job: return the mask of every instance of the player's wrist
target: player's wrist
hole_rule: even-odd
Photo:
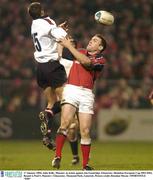
[[[68,43],[67,46],[68,49],[70,50],[74,49],[73,48],[72,44]]]

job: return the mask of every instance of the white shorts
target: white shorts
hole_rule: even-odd
[[[71,104],[77,108],[78,110],[78,112],[92,114],[94,114],[93,108],[94,100],[94,93],[93,95],[92,90],[78,86],[67,84],[66,84],[64,88],[62,102],[61,100],[61,104],[65,104],[66,103]]]

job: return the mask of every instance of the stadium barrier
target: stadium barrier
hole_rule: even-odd
[[[5,112],[4,111],[0,113],[0,139],[11,139],[9,138],[18,139],[32,139],[39,138],[40,136],[39,125],[38,116],[38,112],[36,111],[20,111],[15,113],[11,113]]]
[[[124,140],[131,141],[144,140],[153,141],[153,114],[152,110],[124,110],[119,109],[117,110],[101,110],[98,115],[97,122],[95,127],[92,128],[92,138],[96,138],[96,130],[97,132],[97,138],[101,141],[126,141]],[[40,127],[40,123],[38,117],[38,110],[26,110],[24,111],[20,111],[13,113],[9,113],[4,111],[0,113],[0,139],[36,139],[41,138]],[[60,118],[58,114],[54,123],[54,131],[53,136],[55,136],[57,129],[59,125],[59,120]]]
[[[101,110],[98,115],[98,126],[97,124],[98,130],[98,139],[101,141],[153,141],[153,111],[151,110],[129,110],[117,109],[113,110]]]
[[[41,139],[40,124],[39,118],[38,117],[38,113],[40,113],[36,110],[26,110],[24,111],[20,111],[12,113],[8,113],[7,111],[0,111],[0,139],[39,139],[37,138]],[[53,133],[53,137],[55,137],[56,132],[59,125],[59,115],[56,115],[54,123]]]

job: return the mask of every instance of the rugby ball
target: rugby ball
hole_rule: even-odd
[[[112,25],[114,22],[114,18],[113,14],[110,13],[110,12],[102,10],[99,11],[95,13],[95,17],[94,17],[97,22],[102,24],[105,25]]]

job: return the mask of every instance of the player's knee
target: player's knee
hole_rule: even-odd
[[[90,129],[88,128],[82,128],[81,131],[81,136],[82,138],[86,138],[90,137]]]
[[[61,119],[61,128],[66,129],[68,129],[70,122],[68,119]]]
[[[60,87],[55,89],[56,95],[60,98],[58,99],[62,99],[63,87],[62,86]]]
[[[68,131],[67,135],[69,140],[71,141],[75,140],[77,135],[76,136],[77,132],[76,134],[76,129],[74,128],[70,128]]]
[[[66,128],[66,130],[69,126],[71,121],[71,117],[68,115],[62,114],[61,119],[61,126],[62,128]]]

